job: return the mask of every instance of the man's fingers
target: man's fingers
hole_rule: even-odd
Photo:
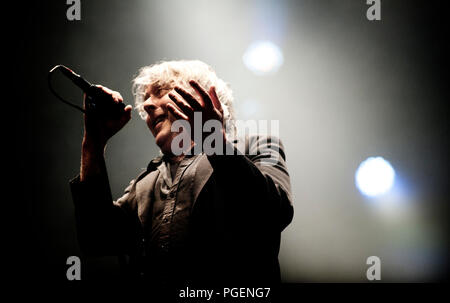
[[[101,85],[94,85],[98,87],[104,92],[111,96],[114,101],[114,102],[119,103],[123,102],[123,98],[119,92],[115,91],[112,90],[108,88]]]
[[[127,121],[129,121],[131,118],[132,110],[132,106],[130,105],[126,105],[124,109],[126,117],[127,117]]]
[[[193,114],[194,110],[193,109],[186,101],[180,99],[175,95],[171,93],[168,94],[168,95],[171,100],[175,102],[178,107],[188,116],[194,115]]]
[[[131,116],[132,109],[132,105],[126,105],[123,110],[126,114]]]
[[[115,92],[110,89],[104,86],[100,85],[94,85],[99,88],[106,93],[110,95],[114,95],[112,94]]]
[[[202,107],[200,102],[193,96],[188,92],[182,88],[177,86],[174,88],[176,92],[182,96],[193,109],[195,111],[201,111]]]
[[[214,106],[210,97],[206,91],[195,81],[194,80],[190,80],[189,82],[192,87],[197,91],[202,98],[205,106],[210,108],[214,108]]]
[[[210,95],[214,105],[214,107],[222,113],[223,111],[221,103],[218,97],[214,86],[212,86],[209,91],[209,95]]]
[[[183,113],[172,104],[168,103],[167,106],[168,110],[178,119],[182,119],[187,120],[190,119]]]
[[[119,92],[114,91],[113,94],[113,98],[114,98],[116,102],[121,103],[123,102],[123,98]]]
[[[131,118],[132,109],[131,105],[127,105],[124,110],[125,112],[121,115],[120,120],[120,124],[125,125]]]

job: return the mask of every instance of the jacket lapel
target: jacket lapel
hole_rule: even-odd
[[[209,180],[210,176],[212,175],[213,169],[209,161],[207,156],[204,154],[202,154],[198,157],[200,157],[199,162],[197,166],[194,179],[193,194],[194,199],[192,207],[194,207],[197,200],[198,196],[208,180]]]
[[[136,184],[136,193],[137,209],[137,213],[142,225],[146,227],[146,224],[150,218],[149,217],[152,213],[152,199],[154,187],[157,179],[160,172],[159,170],[154,170],[150,172]]]
[[[161,157],[157,157],[150,162],[146,170],[137,177],[134,186],[134,190],[132,191],[134,195],[133,199],[135,204],[137,214],[140,221],[144,227],[147,221],[151,215],[152,200],[151,200],[155,184],[159,174],[159,170],[156,169],[161,163],[162,159]]]

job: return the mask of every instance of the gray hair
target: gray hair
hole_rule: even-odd
[[[210,66],[203,62],[198,60],[180,60],[178,61],[161,61],[149,66],[142,67],[132,82],[132,92],[135,99],[135,106],[142,119],[146,119],[147,114],[143,108],[144,98],[147,90],[150,86],[152,94],[162,96],[162,93],[172,90],[175,86],[179,85],[194,95],[194,91],[188,82],[195,79],[207,92],[214,85],[218,97],[223,109],[225,128],[227,135],[235,136],[235,120],[233,106],[233,97],[231,87],[217,76],[215,72]]]

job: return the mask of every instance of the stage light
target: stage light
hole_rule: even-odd
[[[372,197],[378,196],[383,194],[390,190],[393,185],[395,177],[395,172],[390,163],[381,157],[370,157],[359,165],[355,175],[356,183],[357,188],[359,189],[361,193],[367,196]]]
[[[269,41],[258,41],[251,44],[246,51],[243,56],[243,61],[246,67],[253,72],[258,75],[263,75],[275,73],[280,67],[284,62],[283,55],[281,50],[278,46],[273,43]]]

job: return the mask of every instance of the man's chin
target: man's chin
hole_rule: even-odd
[[[155,142],[164,154],[170,154],[171,152],[171,138],[170,134],[165,133],[162,131],[161,131],[157,133],[155,137]]]
[[[165,136],[159,132],[155,136],[155,142],[160,148],[164,148],[163,147],[167,140],[167,136]]]

